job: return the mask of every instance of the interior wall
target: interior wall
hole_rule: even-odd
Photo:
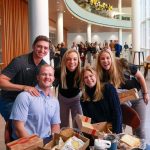
[[[97,33],[92,33],[92,42],[96,42],[100,43],[101,42],[103,43],[105,40],[109,42],[111,40],[118,40],[118,32],[101,32]],[[68,44],[68,48],[70,48],[72,44],[73,41],[77,43],[83,42],[87,41],[87,34],[85,33],[70,33],[66,34],[68,35],[68,41],[67,39]],[[132,42],[132,36],[130,32],[123,32],[122,35],[122,43],[124,44],[126,41],[130,47],[131,44]]]

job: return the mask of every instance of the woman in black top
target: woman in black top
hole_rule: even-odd
[[[80,103],[80,91],[79,87],[80,83],[80,70],[81,62],[79,53],[75,50],[71,49],[66,51],[62,59],[61,66],[61,68],[55,71],[55,76],[57,80],[59,85],[58,92],[58,97],[60,105],[60,111],[61,123],[61,127],[68,127],[69,125],[69,116],[71,110],[72,119],[73,123],[73,127],[77,127],[75,121],[74,117],[75,119],[76,114],[82,114],[82,111]]]
[[[82,88],[83,96],[81,102],[81,104],[83,112],[84,115],[89,117],[92,118],[92,123],[104,122],[105,121],[112,123],[112,129],[113,133],[121,133],[122,131],[122,113],[121,111],[119,99],[115,88],[114,88],[112,84],[108,83],[103,86],[100,82],[97,74],[95,70],[95,69],[90,66],[86,66],[82,71],[81,78]]]
[[[137,88],[139,96],[140,97],[139,100],[133,100],[131,101],[132,107],[138,114],[140,118],[141,122],[139,128],[137,128],[134,132],[134,134],[140,138],[141,138],[145,139],[146,137],[145,135],[146,131],[145,127],[146,113],[146,105],[148,104],[149,98],[147,86],[143,75],[142,74],[134,64],[130,64],[125,58],[120,58],[122,59],[117,59],[117,64],[120,76],[122,77],[122,81],[121,88],[124,89],[128,89]]]

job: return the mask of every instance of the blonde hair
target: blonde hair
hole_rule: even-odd
[[[95,68],[89,65],[88,65],[84,67],[81,72],[81,87],[83,95],[83,101],[89,101],[90,100],[90,96],[89,98],[88,94],[85,89],[86,87],[85,83],[84,82],[84,74],[87,70],[88,71],[95,75],[96,77],[96,81],[97,79],[96,84],[96,89],[93,97],[93,101],[96,101],[94,102],[101,100],[103,96],[102,92],[103,88],[103,86],[100,82],[98,75]]]
[[[121,82],[121,77],[119,75],[116,65],[115,56],[114,58],[113,54],[110,49],[106,49],[106,48],[102,50],[99,52],[99,53],[97,61],[97,72],[99,76],[101,82],[104,82],[104,74],[103,67],[102,67],[100,62],[100,58],[103,53],[108,53],[110,56],[111,60],[111,64],[110,68],[107,72],[109,77],[109,81],[107,82],[111,82],[109,83],[113,84],[114,87],[117,88],[120,86]]]
[[[124,72],[126,72],[130,74],[131,74],[131,72],[129,66],[129,61],[128,63],[127,59],[123,58],[116,58],[116,63],[118,67],[117,68],[120,75],[120,76],[122,83],[125,83],[125,79]]]
[[[66,63],[68,55],[71,53],[76,53],[78,58],[78,66],[77,66],[75,75],[74,80],[74,87],[77,87],[77,84],[79,80],[81,68],[81,63],[80,56],[78,52],[79,51],[77,51],[73,49],[70,49],[66,51],[63,56],[61,63],[61,80],[62,88],[67,89],[66,77],[67,73]]]

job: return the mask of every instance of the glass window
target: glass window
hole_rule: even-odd
[[[142,0],[140,1],[141,7],[141,48],[144,48],[146,52],[146,56],[149,55],[150,55],[149,51],[150,47],[150,9],[149,11],[150,5],[150,0]]]

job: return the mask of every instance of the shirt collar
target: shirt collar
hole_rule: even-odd
[[[29,53],[29,55],[28,60],[30,64],[35,64],[33,58],[33,52]],[[37,65],[42,65],[46,63],[43,59],[42,59],[40,63]]]
[[[40,88],[38,84],[34,87],[38,90],[38,91],[46,96],[42,89]],[[50,96],[50,89],[49,92],[48,96]]]

